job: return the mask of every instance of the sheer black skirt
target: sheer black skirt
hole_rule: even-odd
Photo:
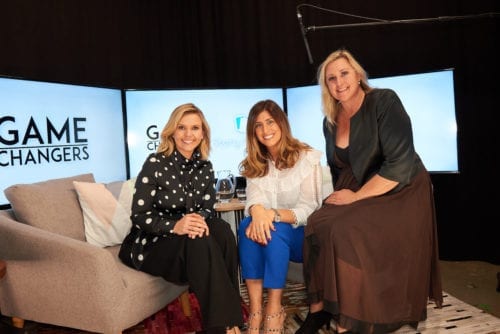
[[[396,193],[363,200],[347,205],[325,205],[309,217],[305,230],[304,257],[304,273],[310,302],[323,301],[325,310],[331,312],[342,327],[352,330],[357,333],[387,333],[407,324],[416,327],[419,321],[426,319],[426,310],[429,297],[440,306],[442,302],[441,280],[439,268],[436,224],[432,186],[428,173],[423,169],[414,179],[411,184]]]

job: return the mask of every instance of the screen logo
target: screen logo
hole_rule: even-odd
[[[86,118],[82,117],[66,118],[62,124],[57,124],[48,117],[41,121],[36,121],[32,115],[26,123],[16,120],[16,116],[4,116],[0,118],[0,167],[32,165],[38,165],[46,163],[55,163],[85,160],[89,160],[88,145],[88,140],[86,136]]]
[[[241,115],[235,117],[235,127],[237,132],[244,133],[246,132],[247,121],[248,117],[246,116],[241,116]]]

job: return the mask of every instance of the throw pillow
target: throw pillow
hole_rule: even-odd
[[[135,179],[131,179],[126,181],[118,181],[106,184],[102,183],[97,183],[81,182],[75,181],[74,184],[83,213],[83,217],[86,239],[88,243],[101,247],[111,246],[121,244],[126,235],[130,232],[131,222],[130,218],[132,198],[135,181]]]
[[[9,187],[4,190],[5,196],[9,201],[14,212],[16,219],[21,222],[53,233],[84,241],[85,238],[82,211],[72,181],[95,182],[93,174],[89,173],[69,177],[53,179],[29,184],[16,184]]]

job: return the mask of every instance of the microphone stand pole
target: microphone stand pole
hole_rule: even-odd
[[[321,30],[340,28],[371,26],[381,25],[400,24],[420,23],[427,22],[441,22],[455,20],[459,19],[480,18],[486,17],[493,18],[499,16],[499,13],[486,13],[484,14],[475,15],[455,16],[444,16],[433,18],[410,19],[400,20],[386,20],[374,22],[355,23],[349,24],[328,25],[322,26],[313,26],[305,27],[305,32]]]

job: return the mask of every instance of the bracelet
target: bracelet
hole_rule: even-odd
[[[281,222],[281,215],[279,213],[277,209],[273,208],[270,209],[274,211],[274,219],[273,221],[277,222]]]

